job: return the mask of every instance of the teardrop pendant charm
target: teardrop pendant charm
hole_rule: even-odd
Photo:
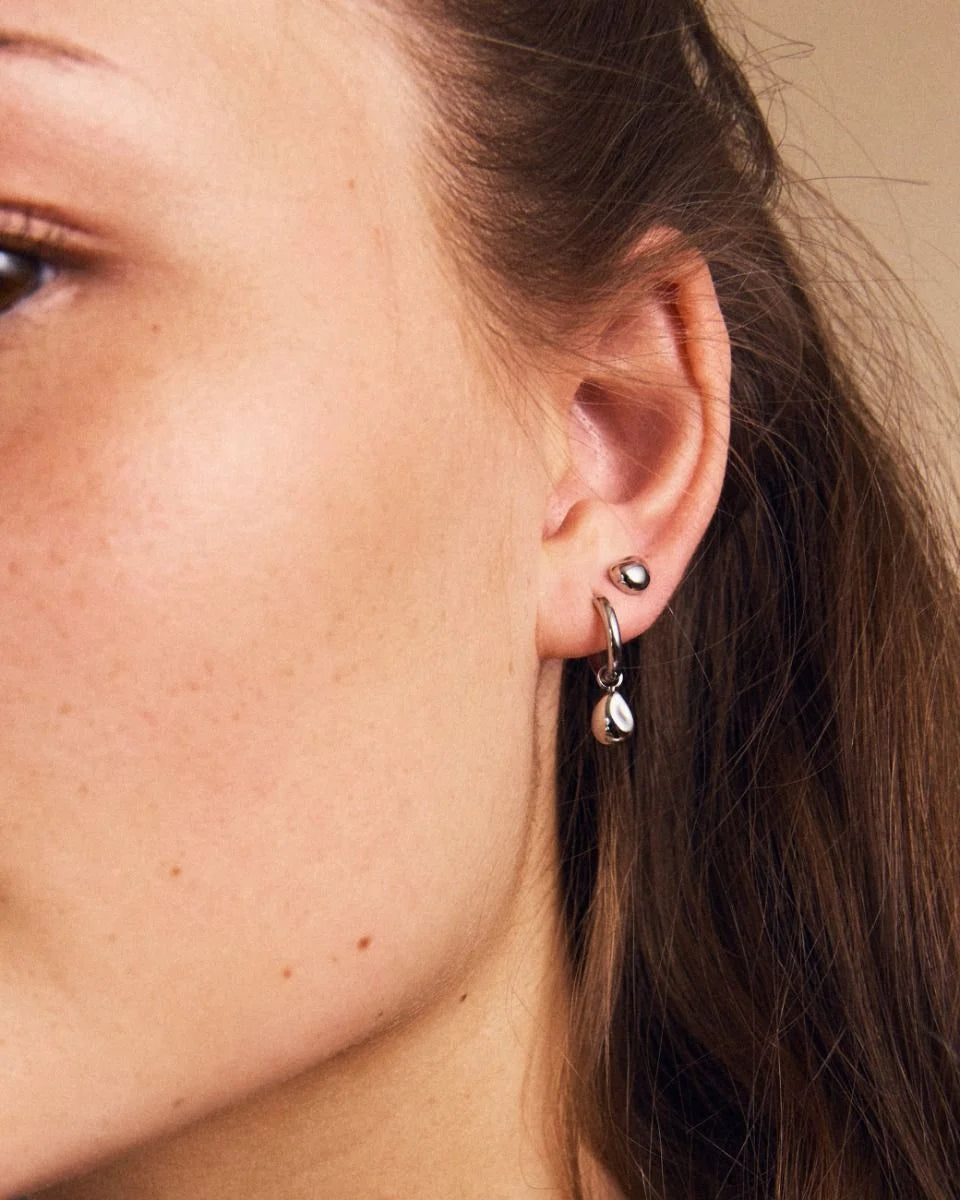
[[[604,745],[613,745],[624,741],[633,733],[635,725],[633,714],[627,702],[619,692],[613,691],[603,695],[594,707],[591,725],[592,731],[597,741]]]

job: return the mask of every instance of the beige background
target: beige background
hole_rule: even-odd
[[[960,364],[960,0],[736,0],[750,42],[786,85],[762,92],[765,106],[789,158],[807,178],[818,178],[835,203],[863,229],[923,305],[943,341],[955,378]],[[956,400],[945,396],[951,459],[960,478],[960,414]]]

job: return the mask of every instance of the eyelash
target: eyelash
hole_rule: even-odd
[[[79,254],[73,251],[67,230],[36,211],[28,209],[13,211],[0,209],[0,253],[24,260],[36,267],[38,277],[36,284],[6,306],[0,303],[0,319],[36,297],[72,266],[77,265]]]

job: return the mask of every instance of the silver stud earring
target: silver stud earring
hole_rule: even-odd
[[[609,568],[609,578],[618,589],[628,594],[639,592],[647,588],[650,582],[650,571],[642,561],[632,558],[627,558],[615,564]]]
[[[593,603],[603,623],[607,644],[605,660],[595,671],[598,684],[605,692],[594,708],[591,725],[592,731],[597,741],[604,745],[616,744],[623,741],[633,733],[635,723],[633,714],[627,702],[619,692],[623,680],[622,667],[622,645],[618,621],[612,606],[604,596],[594,596]]]

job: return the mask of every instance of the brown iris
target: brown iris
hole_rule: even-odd
[[[46,279],[46,265],[35,257],[0,249],[0,313],[9,310],[39,288]]]

